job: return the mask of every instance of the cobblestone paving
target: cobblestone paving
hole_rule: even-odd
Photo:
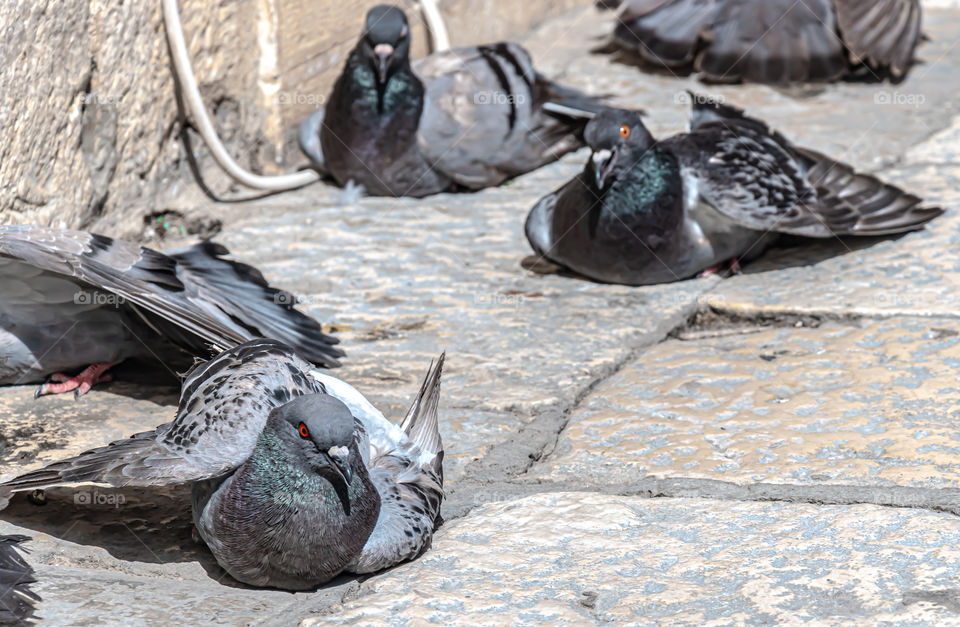
[[[311,594],[248,589],[226,578],[204,548],[191,542],[187,491],[51,490],[42,506],[19,496],[3,516],[0,531],[31,534],[29,559],[39,572],[40,614],[49,624],[233,624],[601,622],[723,624],[802,621],[930,624],[960,620],[960,456],[960,237],[958,233],[960,6],[942,0],[929,5],[920,65],[899,85],[850,84],[787,92],[756,86],[707,87],[689,78],[644,75],[605,56],[585,54],[609,28],[608,18],[587,9],[556,17],[526,41],[543,71],[584,89],[613,94],[615,103],[644,108],[655,134],[680,131],[687,116],[684,88],[712,93],[763,118],[795,140],[876,173],[951,210],[924,231],[889,240],[786,242],[730,279],[709,278],[646,288],[599,285],[566,276],[533,274],[519,264],[530,252],[522,233],[523,218],[536,199],[580,170],[585,151],[495,190],[425,199],[347,201],[339,191],[320,185],[254,202],[219,204],[188,195],[176,209],[224,221],[220,241],[283,287],[302,295],[302,307],[337,328],[348,355],[337,375],[351,382],[391,415],[400,416],[432,357],[447,350],[441,429],[446,447],[447,521],[422,559],[364,580],[342,578]],[[75,403],[71,397],[35,400],[26,386],[0,390],[0,470],[8,475],[146,429],[172,417],[178,391],[113,382]]]

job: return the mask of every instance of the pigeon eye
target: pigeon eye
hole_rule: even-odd
[[[629,137],[631,132],[630,127],[627,125],[622,125],[619,130],[619,133],[621,137],[625,139]]]
[[[308,428],[302,421],[298,427],[298,431],[300,436],[305,439],[310,437],[310,433]]]

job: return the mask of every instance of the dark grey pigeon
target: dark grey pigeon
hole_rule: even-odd
[[[706,80],[716,82],[748,81],[775,84],[833,81],[854,73],[877,79],[887,77],[898,81],[909,69],[915,48],[921,37],[921,10],[918,0],[597,0],[601,8],[622,8],[611,40],[616,47],[638,54],[644,62],[678,71],[694,69]]]
[[[0,535],[0,624],[22,624],[31,619],[34,612],[34,604],[41,599],[36,593],[30,590],[29,584],[37,582],[32,568],[17,551],[17,545],[30,539],[21,535]]]
[[[354,387],[315,370],[291,348],[273,340],[259,339],[234,348],[193,370],[184,383],[175,421],[23,475],[0,485],[3,507],[13,492],[84,483],[121,487],[193,483],[193,517],[197,530],[220,564],[234,578],[249,585],[297,590],[317,587],[343,571],[365,574],[419,556],[429,545],[440,518],[443,449],[436,418],[444,356],[431,368],[407,415],[398,426],[388,421]]]
[[[583,145],[582,132],[586,119],[601,107],[597,100],[553,83],[535,72],[528,52],[514,43],[458,48],[433,54],[410,66],[410,30],[404,12],[395,6],[376,6],[368,12],[365,28],[336,83],[326,109],[308,118],[300,128],[300,143],[305,152],[342,186],[353,180],[372,195],[420,197],[445,191],[474,190],[495,185],[546,164]]]
[[[333,368],[344,353],[333,346],[339,341],[323,332],[320,323],[293,308],[295,297],[269,285],[257,269],[222,257],[229,251],[211,241],[164,254],[131,243],[89,233],[32,226],[0,226],[0,369],[0,384],[23,384],[52,379],[37,389],[38,395],[73,390],[79,397],[98,381],[109,380],[109,367],[129,358],[159,359],[172,370],[188,370],[195,355],[206,357],[256,337],[272,337],[288,343],[314,364]],[[63,374],[85,368],[77,377]]]
[[[691,94],[694,104],[691,131],[659,141],[653,139],[636,113],[617,109],[602,113],[589,123],[585,134],[593,154],[581,174],[537,203],[526,220],[525,231],[533,250],[541,257],[598,281],[636,285],[663,283],[687,278],[731,259],[749,260],[760,254],[780,233],[816,238],[889,235],[918,229],[943,212],[940,208],[921,206],[921,199],[814,151],[798,147],[760,121],[747,117],[737,109]]]

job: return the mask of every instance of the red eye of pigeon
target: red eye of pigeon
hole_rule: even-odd
[[[302,421],[299,425],[298,430],[301,437],[305,439],[310,437],[309,429]]]
[[[631,132],[629,126],[623,124],[620,128],[619,132],[621,137],[625,139],[629,137]]]

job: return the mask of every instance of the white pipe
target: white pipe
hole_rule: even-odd
[[[438,7],[438,0],[420,0],[420,5],[431,37],[432,45],[431,52],[438,52],[446,50],[450,48],[450,43],[449,36],[442,17]]]
[[[227,174],[240,183],[255,189],[269,191],[283,191],[302,187],[319,180],[319,176],[314,170],[306,170],[291,174],[276,176],[262,176],[248,172],[233,160],[220,140],[205,108],[192,69],[179,17],[176,0],[163,0],[162,4],[166,30],[173,57],[174,65],[188,111],[193,122],[214,158]]]

